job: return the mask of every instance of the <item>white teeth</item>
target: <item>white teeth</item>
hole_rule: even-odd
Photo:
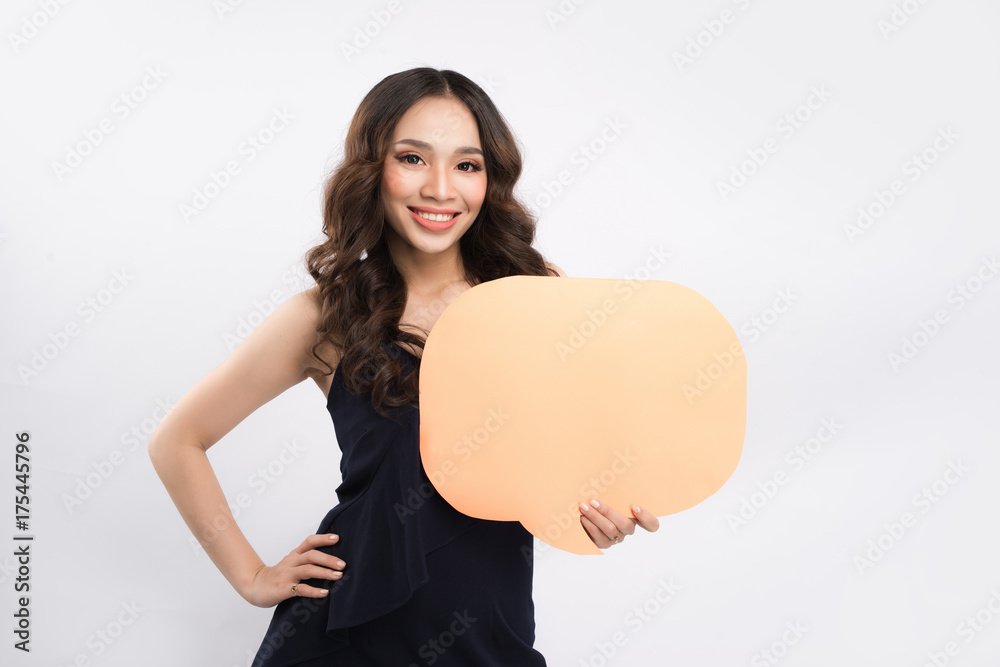
[[[454,216],[451,214],[434,214],[425,212],[421,212],[415,211],[419,216],[430,221],[442,222],[449,220]]]

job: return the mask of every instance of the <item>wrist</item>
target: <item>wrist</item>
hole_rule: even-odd
[[[253,603],[251,594],[254,587],[254,584],[261,572],[267,565],[261,561],[259,561],[249,567],[242,570],[236,580],[231,582],[237,592],[247,601]]]

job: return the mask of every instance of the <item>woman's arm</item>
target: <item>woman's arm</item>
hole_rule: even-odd
[[[148,440],[148,450],[153,466],[187,525],[218,569],[243,598],[257,606],[271,606],[292,595],[291,584],[308,577],[336,578],[328,568],[337,567],[339,559],[310,549],[333,540],[328,536],[310,538],[277,565],[282,571],[275,578],[251,546],[235,521],[205,452],[259,407],[306,378],[328,370],[310,352],[315,341],[319,306],[314,288],[285,301],[244,339],[228,358],[202,378],[168,411]],[[301,585],[298,594],[305,595],[308,588],[317,595],[323,590]]]

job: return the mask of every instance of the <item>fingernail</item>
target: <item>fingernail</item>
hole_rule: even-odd
[[[329,590],[325,589],[324,589],[321,594],[321,596],[326,596],[329,592]]]
[[[580,504],[581,509],[585,512],[589,511],[590,507],[586,504],[582,502]]]
[[[641,509],[638,505],[633,505],[632,508],[634,513],[636,514],[641,513],[642,510]]]
[[[600,507],[600,503],[595,499],[593,499],[589,502],[596,508],[598,508]]]
[[[328,537],[332,540],[334,540],[338,539],[338,535],[334,534],[332,534]]]

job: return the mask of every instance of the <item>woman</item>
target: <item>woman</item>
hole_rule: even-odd
[[[517,522],[484,521],[458,513],[435,492],[421,494],[415,508],[408,500],[417,489],[431,489],[419,460],[418,369],[425,338],[444,306],[471,285],[510,275],[566,275],[531,247],[535,222],[513,194],[522,160],[510,130],[488,96],[469,79],[453,71],[418,68],[388,76],[367,94],[351,122],[343,160],[326,185],[324,213],[325,242],[309,251],[306,265],[318,285],[286,301],[248,336],[232,355],[185,394],[150,437],[149,451],[155,467],[182,516],[226,579],[251,605],[277,607],[254,664],[271,667],[290,665],[545,665],[544,657],[533,648],[534,620],[531,593],[531,535]],[[308,377],[325,393],[342,452],[338,503],[309,537],[274,566],[264,565],[237,526],[204,452],[258,407]],[[633,533],[636,524],[656,531],[657,518],[644,511],[627,518],[604,506],[581,509],[581,525],[598,547],[605,548]]]

